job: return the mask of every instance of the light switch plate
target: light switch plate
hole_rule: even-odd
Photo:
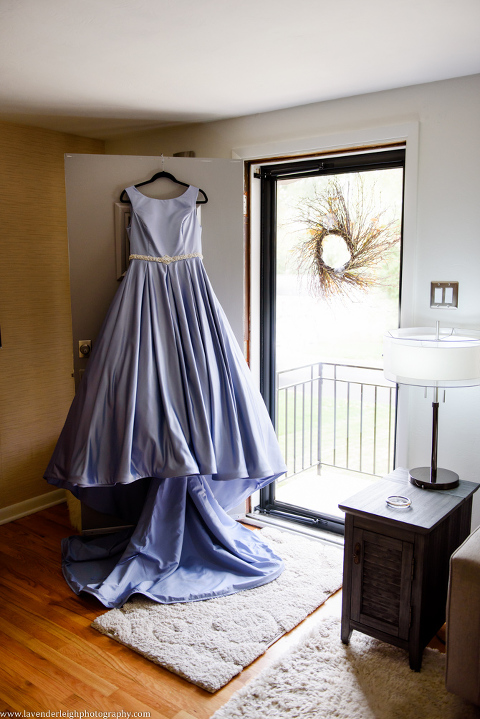
[[[459,282],[431,282],[430,308],[437,308],[454,309],[458,307],[458,292]]]

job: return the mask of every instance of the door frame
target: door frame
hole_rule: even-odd
[[[276,196],[277,180],[282,179],[319,176],[396,167],[402,167],[404,174],[404,192],[403,213],[405,213],[406,142],[391,145],[352,149],[312,155],[278,158],[273,161],[261,160],[252,161],[250,165],[255,167],[253,178],[260,180],[260,313],[259,331],[260,343],[259,382],[261,391],[271,418],[275,422],[276,411],[275,324],[276,272]],[[275,498],[275,482],[261,490],[259,504],[254,508],[257,512],[298,522],[340,534],[344,533],[344,523],[343,519],[279,501]],[[400,293],[401,297],[403,256],[400,267]]]

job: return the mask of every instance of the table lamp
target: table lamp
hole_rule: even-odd
[[[384,374],[387,379],[398,384],[432,387],[434,391],[431,462],[430,467],[417,467],[409,471],[410,482],[420,488],[444,490],[452,489],[458,485],[459,477],[455,472],[437,467],[438,421],[438,389],[480,385],[480,332],[447,328],[440,329],[438,321],[435,328],[403,328],[389,331],[384,338]]]

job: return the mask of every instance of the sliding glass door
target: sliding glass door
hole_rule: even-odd
[[[401,276],[404,148],[368,152],[362,152],[321,159],[270,164],[261,167],[262,201],[261,331],[262,388],[289,471],[285,477],[261,492],[259,510],[343,532],[343,516],[338,507],[339,502],[391,470],[393,463],[396,397],[396,387],[382,378],[382,337],[386,330],[398,326]]]

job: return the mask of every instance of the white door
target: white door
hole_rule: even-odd
[[[163,169],[172,174],[180,181],[203,189],[208,197],[208,203],[201,206],[201,216],[204,263],[215,292],[227,316],[238,341],[242,347],[244,338],[244,251],[243,228],[243,162],[239,160],[71,154],[65,156],[67,211],[70,265],[74,373],[76,386],[89,359],[79,354],[79,343],[88,339],[94,343],[106,313],[119,284],[115,240],[115,207],[124,188],[151,178],[154,173]],[[141,188],[148,196],[166,198],[179,195],[185,189],[168,180],[162,179]]]
[[[239,160],[121,156],[69,154],[65,156],[68,234],[69,244],[74,372],[76,387],[89,359],[81,354],[78,347],[88,340],[94,344],[106,313],[119,284],[115,223],[115,216],[123,189],[151,178],[153,174],[163,169],[172,174],[180,181],[201,188],[208,196],[208,203],[200,206],[204,263],[215,292],[228,318],[240,346],[244,340],[243,162]],[[121,522],[82,505],[82,531],[87,532],[104,532],[107,527],[114,528]],[[185,189],[169,180],[162,179],[141,188],[148,196],[163,198],[178,196]],[[242,515],[243,507],[236,507],[229,513],[234,517]]]

